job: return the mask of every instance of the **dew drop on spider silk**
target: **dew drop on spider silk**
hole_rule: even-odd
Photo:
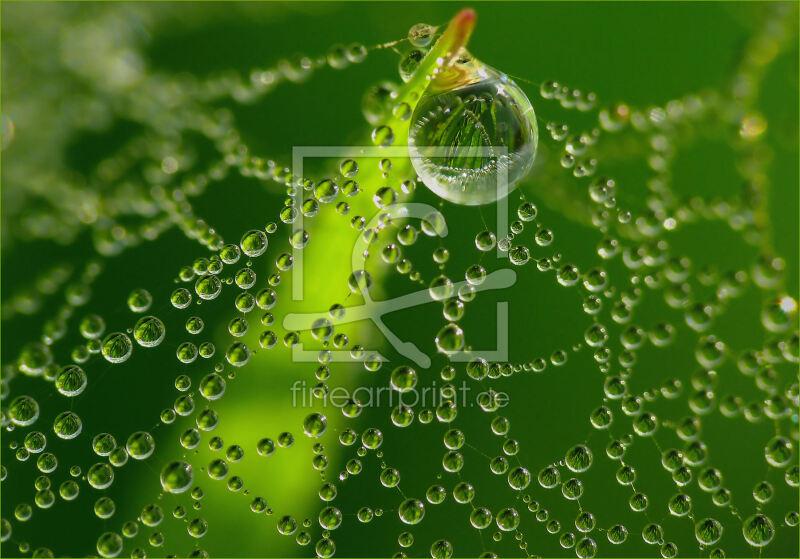
[[[226,382],[223,377],[216,373],[208,373],[200,382],[199,386],[200,394],[206,399],[211,401],[216,400],[222,397],[226,388]]]
[[[329,502],[335,499],[338,493],[338,490],[335,484],[329,483],[324,483],[318,492],[318,495],[322,501]]]
[[[440,275],[433,279],[430,284],[428,290],[432,299],[438,301],[443,301],[452,297],[453,296],[454,288],[452,281],[444,275]]]
[[[590,415],[590,421],[593,427],[600,430],[609,428],[613,420],[613,415],[610,409],[604,405],[594,409]]]
[[[185,342],[178,346],[176,352],[176,356],[180,362],[186,364],[191,363],[195,361],[198,355],[198,351],[197,346],[190,342]]]
[[[306,435],[311,438],[317,438],[322,436],[327,429],[327,419],[324,415],[317,413],[312,413],[306,417],[303,423],[303,430]]]
[[[435,249],[432,255],[433,260],[438,264],[443,264],[447,262],[450,258],[450,254],[449,250],[443,247],[438,247],[440,248]]]
[[[379,429],[375,428],[366,429],[362,435],[362,443],[365,448],[373,450],[378,449],[382,445],[383,441],[383,433]]]
[[[543,488],[548,489],[554,488],[560,481],[560,473],[558,469],[553,466],[549,466],[542,469],[538,474],[537,478],[539,483]]]
[[[436,347],[439,351],[448,355],[454,354],[460,351],[464,346],[465,340],[463,331],[456,323],[449,323],[438,332],[435,338]]]
[[[105,322],[102,317],[94,314],[85,316],[80,323],[79,328],[82,336],[88,339],[95,339],[102,335],[105,330]]]
[[[576,478],[572,478],[562,483],[561,488],[562,494],[566,499],[571,500],[575,500],[579,499],[582,495],[583,491],[583,485],[581,481]]]
[[[17,362],[20,370],[27,375],[36,376],[42,374],[46,368],[53,360],[52,353],[48,345],[38,342],[32,342],[23,347]]]
[[[123,548],[123,541],[121,536],[114,532],[105,532],[98,538],[96,546],[97,551],[100,556],[106,558],[110,558],[117,557],[121,552]]]
[[[771,519],[763,514],[755,514],[745,520],[742,529],[743,535],[748,544],[755,547],[761,547],[765,546],[771,542],[775,533],[775,529]]]
[[[229,472],[229,468],[228,464],[225,460],[219,459],[215,459],[209,464],[207,468],[207,472],[210,478],[214,480],[222,480],[227,476]]]
[[[136,313],[141,313],[146,311],[149,309],[153,302],[151,294],[147,291],[143,289],[134,289],[130,294],[127,300],[127,303],[130,310]]]
[[[31,425],[39,418],[39,406],[36,400],[29,396],[18,396],[10,404],[8,410],[8,417],[14,425],[23,427]]]
[[[591,450],[586,445],[577,445],[568,450],[565,456],[565,462],[568,468],[574,472],[580,473],[589,469],[592,463],[593,457]]]
[[[213,300],[219,295],[222,289],[222,283],[216,276],[208,275],[209,276],[204,276],[197,280],[195,284],[195,292],[201,299],[208,300]]]
[[[53,425],[53,429],[55,433],[59,438],[67,440],[75,438],[81,433],[83,426],[81,419],[76,413],[69,411],[65,411],[58,415],[54,420]]]
[[[365,293],[372,287],[372,277],[370,273],[365,270],[356,270],[348,277],[348,287],[354,294]]]
[[[248,347],[242,342],[236,342],[230,345],[226,353],[226,359],[228,363],[236,367],[242,367],[250,360],[251,353]]]
[[[339,192],[339,185],[330,179],[323,179],[314,189],[314,197],[320,202],[326,204],[333,202],[336,198]],[[318,204],[312,200],[307,200],[304,204],[304,215],[308,217],[316,215],[318,208]]]
[[[393,487],[397,486],[400,480],[400,474],[396,469],[392,468],[384,468],[379,476],[381,484],[385,487]]]
[[[37,469],[44,474],[48,474],[56,470],[58,463],[57,457],[53,454],[49,452],[45,452],[39,456],[36,462]]]
[[[390,126],[382,125],[373,129],[371,136],[374,145],[381,147],[388,147],[394,142],[395,136],[393,129]]]
[[[434,504],[441,504],[446,499],[447,493],[446,489],[440,485],[436,484],[430,486],[426,491],[426,498],[429,503]]]
[[[538,213],[538,209],[534,204],[530,202],[525,201],[518,207],[517,214],[522,221],[527,222],[531,221],[535,219]]]
[[[538,140],[538,130],[533,107],[525,94],[509,77],[477,60],[462,48],[451,65],[443,70],[429,85],[414,110],[409,131],[409,152],[413,166],[425,185],[440,197],[457,204],[477,205],[495,202],[514,189],[532,167]]]
[[[524,490],[530,484],[531,478],[530,472],[525,467],[517,467],[509,472],[507,479],[509,486],[518,491]]]
[[[398,392],[407,392],[413,389],[417,382],[417,373],[413,368],[406,366],[400,366],[393,370],[390,376],[391,387]]]
[[[769,502],[772,498],[774,494],[774,488],[768,481],[762,481],[757,483],[753,490],[753,495],[754,499],[760,503],[765,503]]]
[[[165,326],[161,320],[154,316],[145,316],[138,320],[134,327],[133,335],[138,344],[143,347],[154,347],[159,345],[163,340],[165,336]]]
[[[59,370],[55,380],[55,385],[59,393],[67,397],[73,397],[79,395],[85,390],[88,381],[86,373],[78,365],[67,365]]]
[[[241,337],[245,335],[247,331],[248,327],[248,323],[244,317],[235,317],[229,322],[228,327],[228,331],[232,336],[237,337]]]
[[[220,251],[220,258],[224,264],[232,264],[236,263],[239,259],[241,255],[240,249],[237,245],[233,244],[229,244],[222,247]]]
[[[262,438],[257,444],[257,451],[260,456],[269,456],[273,454],[275,450],[275,444],[273,440],[269,438]]]
[[[208,525],[206,520],[202,518],[194,518],[187,526],[187,531],[189,535],[195,538],[201,538],[206,534],[208,529]]]
[[[349,178],[353,178],[358,174],[359,170],[359,165],[355,160],[351,159],[346,159],[341,162],[339,168],[340,172],[344,177]]]
[[[321,510],[318,516],[318,520],[321,527],[326,530],[334,530],[340,526],[343,516],[341,512],[338,508],[329,505]]]
[[[455,429],[450,429],[444,434],[443,441],[446,447],[451,450],[456,450],[462,447],[465,441],[465,437],[462,431]]]
[[[278,445],[282,448],[287,448],[291,447],[294,443],[294,436],[289,432],[283,432],[278,435],[277,441]]]
[[[266,233],[260,230],[251,230],[243,235],[240,241],[240,246],[243,253],[247,256],[253,258],[261,255],[266,251],[268,244],[268,239]]]
[[[575,527],[580,531],[584,533],[590,532],[594,529],[596,522],[594,515],[592,513],[584,511],[577,516],[574,523]]]
[[[460,320],[464,315],[464,303],[458,299],[452,299],[445,302],[444,306],[442,309],[442,313],[446,319],[454,322]]]
[[[500,530],[505,531],[511,531],[516,530],[520,522],[520,516],[517,510],[510,507],[499,510],[495,518],[495,522]]]
[[[414,417],[414,413],[413,409],[402,404],[399,404],[393,408],[391,414],[391,419],[393,424],[398,427],[408,427],[413,421]]]
[[[450,451],[444,455],[442,462],[443,467],[445,471],[453,473],[458,472],[463,468],[464,462],[463,456],[461,453],[454,451]]]
[[[787,438],[780,436],[775,436],[767,444],[765,448],[765,457],[767,462],[774,467],[782,467],[787,465],[791,461],[793,453],[793,443]]]
[[[396,203],[398,197],[396,191],[390,187],[382,187],[377,190],[373,197],[374,204],[380,209],[384,209]]]
[[[464,504],[472,502],[475,496],[475,490],[472,484],[463,481],[456,484],[453,489],[453,498],[457,503]]]
[[[398,88],[394,83],[387,81],[382,81],[366,91],[362,100],[362,111],[367,121],[373,125],[377,125],[384,117],[387,111],[388,103]]]
[[[436,32],[437,28],[431,25],[423,23],[414,24],[409,30],[408,35],[409,42],[414,46],[419,48],[426,47],[431,43]]]
[[[80,487],[75,481],[71,480],[65,480],[59,487],[59,496],[66,501],[71,501],[77,498],[80,492]]]
[[[580,275],[579,269],[573,265],[567,264],[559,269],[557,273],[557,281],[562,285],[568,287],[575,285],[578,282]]]
[[[636,493],[630,497],[629,501],[629,505],[632,510],[636,512],[642,512],[647,509],[649,503],[647,495],[643,493]]]
[[[160,506],[156,504],[150,504],[145,506],[139,516],[139,520],[146,526],[150,527],[154,527],[160,524],[164,518],[164,513]]]
[[[195,429],[192,428],[185,431],[180,437],[180,442],[183,447],[187,449],[194,449],[199,445],[200,441],[200,436],[199,432]]]
[[[596,542],[592,538],[588,537],[584,537],[579,540],[575,546],[575,553],[578,558],[583,559],[590,559],[594,557],[596,553],[597,549]]]
[[[102,354],[106,360],[112,363],[121,363],[125,361],[131,356],[133,348],[132,342],[128,335],[124,333],[119,332],[108,335],[103,341]]]
[[[490,510],[486,508],[474,508],[470,515],[470,523],[475,529],[482,530],[488,528],[493,520],[493,516]]]
[[[14,508],[15,516],[19,521],[23,522],[29,520],[32,514],[32,508],[29,504],[25,503],[21,503]]]
[[[398,508],[398,514],[400,519],[403,523],[411,525],[418,524],[423,518],[425,514],[425,508],[424,504],[421,500],[410,498],[403,501]]]
[[[162,488],[169,493],[183,493],[189,489],[194,481],[194,471],[190,463],[179,460],[168,464],[162,469],[160,479]]]
[[[170,299],[171,303],[175,308],[179,309],[183,309],[187,307],[191,304],[192,299],[192,295],[187,289],[183,288],[178,288],[172,292]]]
[[[126,443],[126,450],[131,457],[138,460],[143,460],[149,458],[153,453],[155,449],[155,441],[151,434],[145,431],[139,431],[132,434],[128,439]]]
[[[627,540],[628,536],[628,531],[625,526],[620,524],[616,524],[607,530],[607,538],[610,543],[618,545],[623,543]]]
[[[418,236],[418,232],[416,228],[409,224],[400,229],[397,234],[397,238],[400,243],[405,246],[409,246],[414,244],[417,240]]]
[[[283,535],[290,535],[294,533],[297,529],[298,525],[297,521],[293,516],[286,515],[281,518],[278,522],[277,527],[278,532]]]
[[[633,423],[633,428],[637,435],[643,436],[652,436],[657,429],[659,424],[658,419],[655,415],[648,412],[645,412],[636,417]]]
[[[107,456],[111,454],[113,450],[117,448],[117,442],[113,435],[106,433],[100,433],[93,438],[92,443],[93,451],[99,456]]]
[[[25,437],[24,442],[24,446],[27,451],[34,454],[41,453],[45,449],[47,442],[45,435],[39,431],[30,431]]]
[[[324,537],[317,541],[315,548],[315,552],[318,558],[325,559],[331,557],[335,554],[336,548],[335,542],[331,539],[327,537]]]
[[[95,515],[99,518],[103,519],[107,519],[113,516],[116,509],[116,505],[114,501],[108,497],[101,497],[96,501],[94,505],[94,509]]]
[[[530,259],[530,252],[528,248],[522,245],[515,245],[510,248],[508,252],[511,263],[518,266],[526,264]]]
[[[111,466],[105,463],[97,463],[87,470],[87,474],[86,479],[90,486],[96,489],[100,490],[108,488],[114,482],[114,472]]]
[[[712,545],[719,541],[722,536],[723,528],[720,522],[713,518],[706,518],[699,521],[695,524],[695,536],[698,542],[703,545]]]
[[[453,557],[454,553],[454,546],[450,541],[442,539],[432,542],[430,549],[430,554],[433,559],[449,559]]]
[[[403,82],[408,82],[413,76],[426,54],[422,49],[414,49],[405,54],[398,65],[398,71]]]
[[[495,248],[497,242],[496,237],[494,233],[488,230],[484,230],[476,235],[475,240],[475,244],[478,249],[483,252],[487,252]]]

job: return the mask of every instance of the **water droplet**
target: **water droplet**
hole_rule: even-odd
[[[194,472],[190,463],[178,460],[167,464],[161,472],[161,486],[166,491],[170,493],[182,493],[188,490],[194,481]]]
[[[409,133],[409,151],[414,168],[426,186],[439,196],[457,204],[476,205],[494,202],[513,190],[532,167],[538,139],[538,131],[533,108],[522,90],[507,76],[478,61],[463,49],[451,65],[442,71],[429,85],[415,108]]]

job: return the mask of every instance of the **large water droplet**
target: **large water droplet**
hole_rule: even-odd
[[[515,187],[531,168],[535,155],[538,139],[538,130],[533,107],[524,92],[506,75],[478,61],[463,49],[451,65],[432,81],[415,108],[409,132],[409,151],[414,168],[425,184],[436,194],[454,203],[466,205],[488,204],[502,198]]]

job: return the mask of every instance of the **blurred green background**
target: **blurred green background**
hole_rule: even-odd
[[[131,326],[136,318],[124,305],[128,292],[141,286],[156,299],[151,312],[166,322],[167,342],[116,367],[96,358],[86,366],[90,388],[70,403],[35,378],[14,377],[9,393],[34,395],[42,406],[39,428],[70,407],[84,419],[84,433],[74,442],[59,441],[45,428],[60,466],[51,477],[56,488],[74,463],[86,470],[94,461],[90,437],[107,430],[122,443],[133,430],[150,430],[158,443],[155,458],[143,463],[128,462],[107,492],[117,503],[117,513],[106,521],[93,516],[92,506],[99,493],[83,484],[79,499],[37,511],[28,523],[14,522],[13,537],[2,545],[3,556],[17,556],[19,541],[50,548],[58,557],[92,554],[97,536],[133,518],[159,495],[159,468],[184,453],[176,441],[192,417],[160,426],[157,415],[177,397],[174,376],[190,373],[195,385],[223,356],[233,293],[193,311],[207,322],[203,338],[218,342],[215,359],[186,366],[174,359],[175,346],[189,338],[183,327],[187,314],[174,310],[168,300],[179,267],[204,254],[201,247],[174,228],[153,241],[106,259],[89,303],[77,310],[66,336],[56,344],[56,361],[65,364],[79,337],[76,320],[92,311],[104,316],[111,332]],[[745,45],[770,7],[769,3],[473,2],[479,20],[469,48],[476,57],[514,77],[530,97],[541,123],[562,118],[575,130],[592,125],[586,115],[565,112],[538,96],[538,83],[552,79],[598,95],[600,107],[623,101],[640,109],[696,92],[726,89]],[[8,3],[2,4],[2,114],[20,98],[47,99],[42,87],[52,88],[55,111],[73,95],[93,95],[87,84],[53,71],[47,83],[41,81],[42,56],[58,69],[61,27],[115,13],[137,36],[149,71],[200,76],[263,67],[291,54],[323,55],[332,44],[357,42],[371,46],[402,38],[414,23],[445,24],[463,4],[446,2],[347,3],[174,3],[170,4]],[[320,475],[311,468],[311,444],[300,429],[308,409],[291,409],[289,386],[298,378],[315,385],[313,363],[290,363],[288,350],[281,346],[258,353],[228,386],[226,397],[213,405],[222,422],[190,456],[205,494],[199,510],[191,510],[189,495],[160,497],[167,518],[158,528],[167,538],[163,548],[147,546],[147,527],[123,551],[144,547],[150,556],[184,555],[199,547],[216,556],[310,556],[321,531],[318,524]],[[647,515],[633,513],[626,502],[632,492],[614,481],[617,464],[603,455],[609,436],[590,427],[588,414],[601,403],[603,378],[588,352],[571,352],[591,323],[575,290],[565,290],[531,264],[518,270],[518,284],[507,293],[488,293],[469,306],[461,324],[475,348],[494,344],[494,301],[510,301],[510,363],[525,363],[563,348],[570,355],[566,365],[537,374],[524,372],[486,384],[511,394],[510,407],[502,409],[521,448],[518,457],[534,474],[584,440],[596,454],[593,467],[581,477],[586,487],[580,505],[595,515],[599,529],[623,522],[632,533],[625,545],[612,547],[602,533],[594,532],[599,556],[658,556],[658,550],[639,537],[646,522],[659,522],[682,556],[708,555],[697,546],[689,519],[669,517],[665,502],[676,490],[653,443],[638,437],[625,456],[638,471],[637,488],[651,498]],[[306,83],[285,83],[251,106],[226,102],[250,151],[289,166],[293,146],[361,145],[369,129],[360,111],[362,93],[379,80],[397,80],[398,54],[384,48],[346,71],[320,70]],[[758,106],[769,124],[765,144],[771,149],[769,220],[775,251],[786,259],[785,289],[798,299],[798,53],[796,47],[780,54],[765,79]],[[92,234],[86,229],[67,245],[24,236],[17,226],[40,200],[26,194],[24,181],[5,175],[15,158],[37,160],[26,124],[46,134],[47,123],[29,117],[15,119],[15,139],[3,150],[2,298],[14,296],[53,263],[68,262],[78,269],[93,256]],[[799,507],[797,491],[763,461],[763,446],[777,428],[769,419],[754,424],[715,413],[703,417],[703,437],[742,518],[756,511],[751,488],[764,478],[775,486],[775,497],[761,508],[780,526],[786,513]],[[434,482],[451,489],[458,479],[441,471],[443,423],[393,428],[386,409],[367,409],[354,421],[329,411],[329,431],[323,439],[330,462],[327,477],[333,479],[355,453],[334,441],[341,429],[377,427],[384,431],[383,461],[401,471],[403,494],[420,498]],[[399,493],[379,485],[380,460],[372,453],[363,459],[365,471],[341,484],[335,504],[345,515],[343,525],[332,533],[338,556],[389,556],[397,551]],[[518,508],[529,554],[572,556],[488,466],[486,457],[499,456],[502,439],[491,434],[486,414],[473,408],[460,410],[457,423],[470,445],[460,477],[476,486],[476,506]],[[681,398],[647,405],[665,423],[686,417],[696,338],[683,324],[683,315],[654,296],[638,307],[634,322],[647,329],[665,320],[676,325],[676,340],[666,349],[642,348],[628,386],[633,394],[653,389],[674,376],[685,385]],[[538,180],[536,172],[511,197],[514,212],[521,192],[540,209],[539,221],[555,233],[554,244],[534,257],[559,253],[582,270],[603,264],[595,249],[602,234],[555,194],[585,197],[585,184],[572,179],[556,184]],[[276,218],[285,193],[232,173],[193,202],[194,210],[230,242]],[[354,234],[344,218],[334,216],[310,229],[305,286],[314,295],[302,304],[278,306],[275,315],[299,309],[322,310],[334,302],[353,304],[344,283]],[[721,137],[699,139],[676,157],[672,185],[679,196],[728,197],[741,191],[733,148]],[[428,509],[408,556],[428,556],[431,542],[442,537],[454,543],[456,556],[474,556],[488,549],[506,557],[524,555],[510,533],[496,542],[468,526],[468,507],[449,500]],[[721,221],[691,223],[669,236],[673,251],[720,272],[750,267],[758,255]],[[72,130],[58,166],[80,177],[142,130],[137,125],[113,120],[95,130]],[[768,336],[760,325],[761,293],[751,288],[712,327],[734,353],[762,346]],[[454,281],[480,257],[472,243],[482,217],[491,223],[493,211],[443,205],[449,227],[447,272]],[[21,441],[20,430],[2,433],[2,462],[10,473],[2,485],[2,517],[10,519],[18,502],[32,502],[34,460],[18,464],[9,445]],[[13,363],[22,344],[40,337],[43,324],[63,296],[54,293],[40,312],[2,321],[3,365]],[[206,443],[213,434],[245,448],[245,460],[230,467],[250,494],[232,493],[199,470],[216,455]],[[386,318],[395,333],[433,354],[433,337],[445,322],[436,308],[405,310]],[[742,538],[739,520],[692,484],[696,518],[714,516],[726,527],[719,545],[731,556],[759,556]],[[641,152],[609,169],[630,207],[642,206],[649,170]],[[352,365],[333,365],[330,385],[384,385],[399,356],[380,346],[394,360],[374,374]],[[719,394],[740,394],[748,402],[765,397],[729,358],[719,370]],[[533,482],[528,491],[568,531],[578,507]],[[303,548],[276,532],[275,521],[283,514],[312,519],[312,545]],[[178,502],[209,522],[208,535],[195,542],[169,513]],[[405,251],[426,280],[438,273],[429,255],[439,242],[425,238]],[[798,556],[797,528],[781,527],[763,556]],[[296,445],[266,458],[255,454],[256,441],[284,431],[295,432]],[[381,276],[376,298],[409,292],[409,280],[391,273]],[[379,346],[381,337],[360,324],[349,330],[362,345]],[[797,380],[796,365],[775,365],[780,391]],[[421,376],[421,385],[434,383],[446,361],[440,354]],[[269,516],[250,513],[249,502],[262,495],[275,513]],[[365,525],[353,515],[362,505],[386,511]],[[663,449],[684,444],[664,427],[655,436]],[[607,268],[616,289],[626,289],[618,259]],[[797,444],[797,406],[781,428]],[[277,251],[255,265],[262,286]],[[618,411],[612,435],[630,432],[630,420]],[[32,52],[26,35],[36,32],[50,49]],[[260,327],[254,316],[246,341],[254,348]],[[422,186],[414,200],[439,204]],[[490,256],[481,261],[490,271],[504,265]],[[285,245],[286,230],[270,240]],[[542,157],[548,157],[548,138],[542,138]],[[39,74],[26,69],[36,57]],[[612,340],[622,328],[609,323]],[[279,291],[289,303],[286,281]]]

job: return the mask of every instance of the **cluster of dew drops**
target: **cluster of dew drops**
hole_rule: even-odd
[[[629,528],[621,524],[598,526],[595,515],[581,506],[585,474],[600,454],[619,464],[613,481],[629,491],[628,506],[647,519],[639,537],[665,558],[677,556],[679,549],[659,522],[650,520],[654,505],[637,487],[638,477],[662,475],[662,471],[640,471],[625,459],[626,450],[639,439],[652,439],[660,453],[659,463],[676,487],[663,512],[687,520],[699,548],[716,557],[725,555],[720,543],[731,517],[747,544],[758,549],[771,543],[778,529],[799,525],[796,509],[777,520],[761,512],[777,489],[765,479],[753,487],[754,513],[742,514],[702,438],[702,416],[719,411],[724,417],[744,416],[748,422],[775,421],[777,435],[764,442],[764,460],[794,492],[799,484],[796,460],[798,388],[796,374],[787,382],[783,370],[795,371],[798,362],[797,301],[783,291],[785,261],[767,251],[749,268],[720,273],[670,251],[669,232],[696,220],[720,220],[757,247],[767,241],[742,200],[710,204],[699,198],[677,203],[671,195],[668,172],[683,139],[680,131],[716,122],[746,141],[740,173],[757,189],[769,161],[751,157],[766,125],[747,93],[690,95],[644,111],[621,104],[595,111],[597,97],[548,80],[540,86],[540,101],[596,115],[598,127],[574,134],[565,123],[549,122],[545,127],[560,154],[548,180],[580,180],[588,194],[591,226],[604,234],[595,251],[610,266],[619,259],[628,289],[616,289],[605,266],[582,269],[551,250],[555,234],[541,222],[538,206],[521,195],[508,231],[501,238],[489,228],[475,232],[474,244],[479,256],[498,250],[522,273],[541,273],[581,295],[583,311],[593,322],[572,346],[522,363],[494,363],[477,357],[466,364],[465,375],[475,383],[563,367],[571,353],[590,352],[605,380],[600,404],[586,418],[592,429],[605,433],[629,417],[630,433],[609,439],[603,451],[577,440],[559,458],[541,468],[526,467],[518,458],[520,446],[493,390],[482,393],[478,403],[490,418],[490,431],[502,441],[500,455],[477,457],[492,475],[503,477],[520,503],[493,511],[478,502],[476,486],[459,478],[468,455],[467,435],[457,427],[456,362],[442,368],[442,401],[434,410],[398,405],[389,412],[393,426],[444,423],[442,473],[459,477],[451,490],[435,482],[421,496],[407,497],[400,488],[401,472],[383,460],[384,434],[376,428],[340,430],[337,443],[355,452],[334,480],[327,475],[329,460],[321,439],[328,431],[328,417],[318,412],[305,416],[302,433],[314,441],[311,464],[320,474],[318,523],[323,533],[314,541],[312,520],[274,512],[265,497],[251,494],[245,480],[229,471],[249,450],[209,434],[209,450],[225,454],[199,469],[234,493],[246,495],[250,512],[274,516],[278,533],[326,558],[337,552],[333,535],[349,515],[334,504],[341,487],[364,470],[363,460],[371,451],[381,464],[379,483],[403,496],[395,511],[403,527],[397,538],[399,557],[416,545],[413,527],[424,521],[426,511],[449,498],[468,507],[467,522],[472,529],[491,532],[494,543],[509,535],[528,557],[538,536],[524,525],[539,526],[563,548],[582,558],[595,557],[603,537],[611,547],[628,541]],[[195,305],[218,300],[227,286],[236,286],[235,315],[226,326],[233,340],[219,357],[213,341],[183,341],[174,351],[181,364],[219,359],[192,392],[193,379],[185,373],[175,377],[176,399],[160,413],[160,424],[194,420],[178,437],[181,449],[192,452],[221,420],[209,404],[220,399],[256,350],[242,340],[259,314],[258,350],[297,346],[302,333],[289,331],[281,340],[274,327],[279,284],[294,266],[292,251],[278,252],[265,286],[259,287],[254,262],[265,255],[281,224],[245,232],[238,244],[228,243],[196,214],[188,201],[232,170],[288,189],[277,220],[291,227],[300,213],[310,220],[340,197],[355,198],[362,190],[357,181],[362,161],[341,160],[337,177],[316,182],[251,153],[223,110],[198,123],[223,154],[219,164],[190,176],[167,197],[168,183],[158,183],[180,165],[180,157],[165,156],[154,176],[153,201],[190,237],[214,253],[181,268],[168,301],[175,310],[186,311],[185,332],[192,340],[203,338],[205,321],[191,312]],[[67,400],[83,395],[90,380],[86,370],[95,358],[115,365],[127,362],[136,350],[161,346],[167,336],[164,321],[151,313],[155,299],[145,288],[131,291],[126,306],[139,317],[130,329],[108,332],[103,316],[82,315],[77,328],[85,341],[70,351],[68,365],[56,365],[52,345],[64,336],[68,321],[87,301],[104,264],[100,258],[89,263],[75,281],[66,285],[71,272],[56,265],[34,284],[44,293],[63,290],[65,303],[43,327],[42,340],[25,345],[14,365],[4,368],[2,421],[15,461],[38,469],[33,500],[14,505],[13,520],[2,518],[2,542],[13,539],[13,523],[29,522],[37,509],[46,509],[92,489],[97,518],[114,519],[117,505],[105,492],[114,484],[115,472],[131,460],[145,461],[155,454],[156,438],[150,431],[135,431],[121,445],[110,432],[93,435],[90,445],[98,461],[85,469],[73,464],[57,487],[52,480],[59,472],[59,459],[48,447],[49,437],[70,442],[84,432],[83,420],[72,408],[57,414],[50,428],[39,426],[40,402],[28,395],[10,395],[10,381],[16,373],[44,379]],[[373,222],[360,215],[350,217],[351,205],[342,199],[333,206],[368,246],[387,240],[378,252],[383,263],[415,284],[426,285],[431,298],[441,304],[445,324],[435,337],[436,348],[446,356],[470,349],[459,321],[488,275],[481,263],[469,266],[459,287],[444,272],[451,253],[440,245],[431,254],[442,273],[427,282],[402,249],[437,234],[445,222],[441,212],[425,216],[418,229],[411,223],[398,225],[395,240],[389,212],[401,195],[389,185],[378,188],[371,201],[381,212]],[[194,466],[185,454],[159,471],[160,491],[135,519],[122,520],[120,531],[106,531],[96,539],[96,551],[103,557],[117,557],[129,546],[132,558],[163,554],[167,539],[158,526],[171,514],[158,503],[164,494],[189,494],[191,506],[177,505],[170,513],[200,542],[210,528],[201,513],[204,494]],[[195,85],[203,102],[227,95],[240,102],[253,101],[283,81],[303,81],[322,66],[341,69],[364,60],[369,49],[357,45],[332,48],[326,58],[283,61],[273,69],[253,71],[249,85],[222,79]],[[615,179],[597,175],[603,164],[604,142],[626,132],[639,135],[651,173],[647,211],[637,213],[620,207]],[[700,367],[687,385],[671,378],[638,395],[628,389],[640,347],[668,348],[678,333],[697,336],[694,359]],[[769,335],[765,345],[735,354],[711,331],[730,303],[752,288],[765,293],[760,326]],[[379,371],[384,361],[334,327],[347,310],[337,302],[311,329],[311,336],[325,347],[319,354],[314,397],[326,397],[333,349],[346,351],[369,372]],[[737,82],[757,82],[770,58],[759,54],[780,47],[781,15],[768,19],[737,70]],[[368,91],[363,108],[377,146],[389,146],[395,141],[385,108],[397,87],[384,81]],[[400,77],[407,82],[433,43],[438,29],[422,23],[411,28],[399,66]],[[718,368],[731,358],[758,391],[755,400],[717,394]],[[133,241],[131,232],[113,230],[96,242],[101,257],[159,235],[166,222],[153,222]],[[681,322],[661,322],[647,330],[634,322],[637,305],[658,297],[683,317]],[[690,413],[678,420],[663,420],[647,409],[651,401],[686,397]],[[390,387],[401,394],[415,389],[421,375],[411,366],[401,365],[389,372]],[[253,452],[265,459],[294,445],[294,435],[287,431],[260,440]],[[367,293],[377,278],[365,268],[352,272],[346,285],[353,294]],[[546,503],[561,499],[575,503],[575,519],[559,520],[549,513]],[[442,538],[424,544],[433,559],[456,554],[454,540]],[[708,498],[721,512],[713,517],[695,518],[692,500]],[[662,449],[655,436],[658,429],[673,431],[684,446]],[[354,515],[365,525],[389,511],[364,505]],[[290,249],[304,249],[311,237],[306,229],[291,229]],[[353,398],[341,408],[346,419],[359,417],[363,407]],[[405,102],[391,107],[391,119],[408,120],[412,111]],[[412,196],[418,180],[403,176],[398,190]],[[383,179],[392,177],[392,159],[378,163]],[[148,549],[126,544],[146,531]],[[37,299],[11,298],[19,313]],[[33,556],[54,556],[48,548],[36,548]],[[31,544],[19,540],[19,553],[29,553]],[[3,462],[2,482],[14,478]],[[190,556],[207,556],[198,545]],[[606,328],[600,317],[617,325]]]

